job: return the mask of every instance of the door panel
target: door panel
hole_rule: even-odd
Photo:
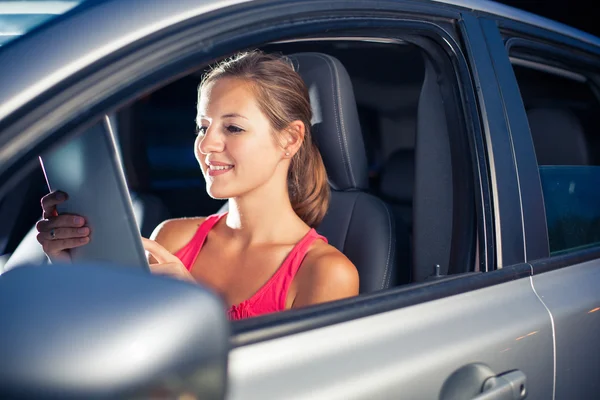
[[[433,399],[438,397],[445,380],[460,367],[477,362],[486,364],[497,374],[517,369],[527,376],[528,399],[552,399],[553,373],[553,354],[552,331],[549,314],[536,296],[528,277],[513,281],[352,321],[238,348],[231,350],[229,361],[229,399],[255,398],[268,399]]]
[[[552,314],[554,322],[556,339],[556,399],[588,399],[597,398],[600,388],[600,344],[597,337],[600,330],[600,260],[594,260],[537,275],[537,273],[550,266],[541,262],[535,264],[533,281],[535,289]]]

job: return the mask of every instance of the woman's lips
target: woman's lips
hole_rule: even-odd
[[[213,164],[209,164],[208,167],[208,175],[212,177],[224,174],[228,172],[234,168],[234,166],[220,163],[218,163]]]

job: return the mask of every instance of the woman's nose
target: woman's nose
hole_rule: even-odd
[[[208,128],[204,136],[200,140],[199,149],[202,154],[206,154],[223,151],[224,146],[223,137],[214,129]]]

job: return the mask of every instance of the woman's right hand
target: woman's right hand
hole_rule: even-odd
[[[56,191],[44,196],[41,200],[41,204],[43,211],[42,219],[35,225],[38,232],[37,239],[42,246],[44,251],[51,261],[71,262],[69,249],[82,246],[88,243],[90,231],[88,227],[84,226],[86,222],[84,218],[78,215],[70,214],[64,214],[58,215],[56,206],[67,200],[68,195],[60,191]]]

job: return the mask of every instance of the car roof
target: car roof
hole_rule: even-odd
[[[103,1],[84,2],[66,15],[58,24],[50,23],[48,29],[37,30],[14,42],[0,48],[0,86],[3,90],[0,100],[0,120],[19,108],[43,92],[87,65],[145,36],[171,25],[220,8],[253,1],[254,0],[207,0],[200,2],[193,2],[181,0],[169,2],[169,7],[164,7],[164,0],[101,0]],[[594,36],[551,20],[511,7],[485,0],[429,0],[436,2],[518,21],[551,30],[593,45],[600,47],[600,39]],[[43,63],[32,62],[36,59],[44,60]]]
[[[600,38],[591,34],[565,24],[514,7],[488,0],[429,0],[435,2],[442,3],[480,12],[489,14],[493,16],[508,19],[544,29],[558,33],[598,47],[600,47]]]

